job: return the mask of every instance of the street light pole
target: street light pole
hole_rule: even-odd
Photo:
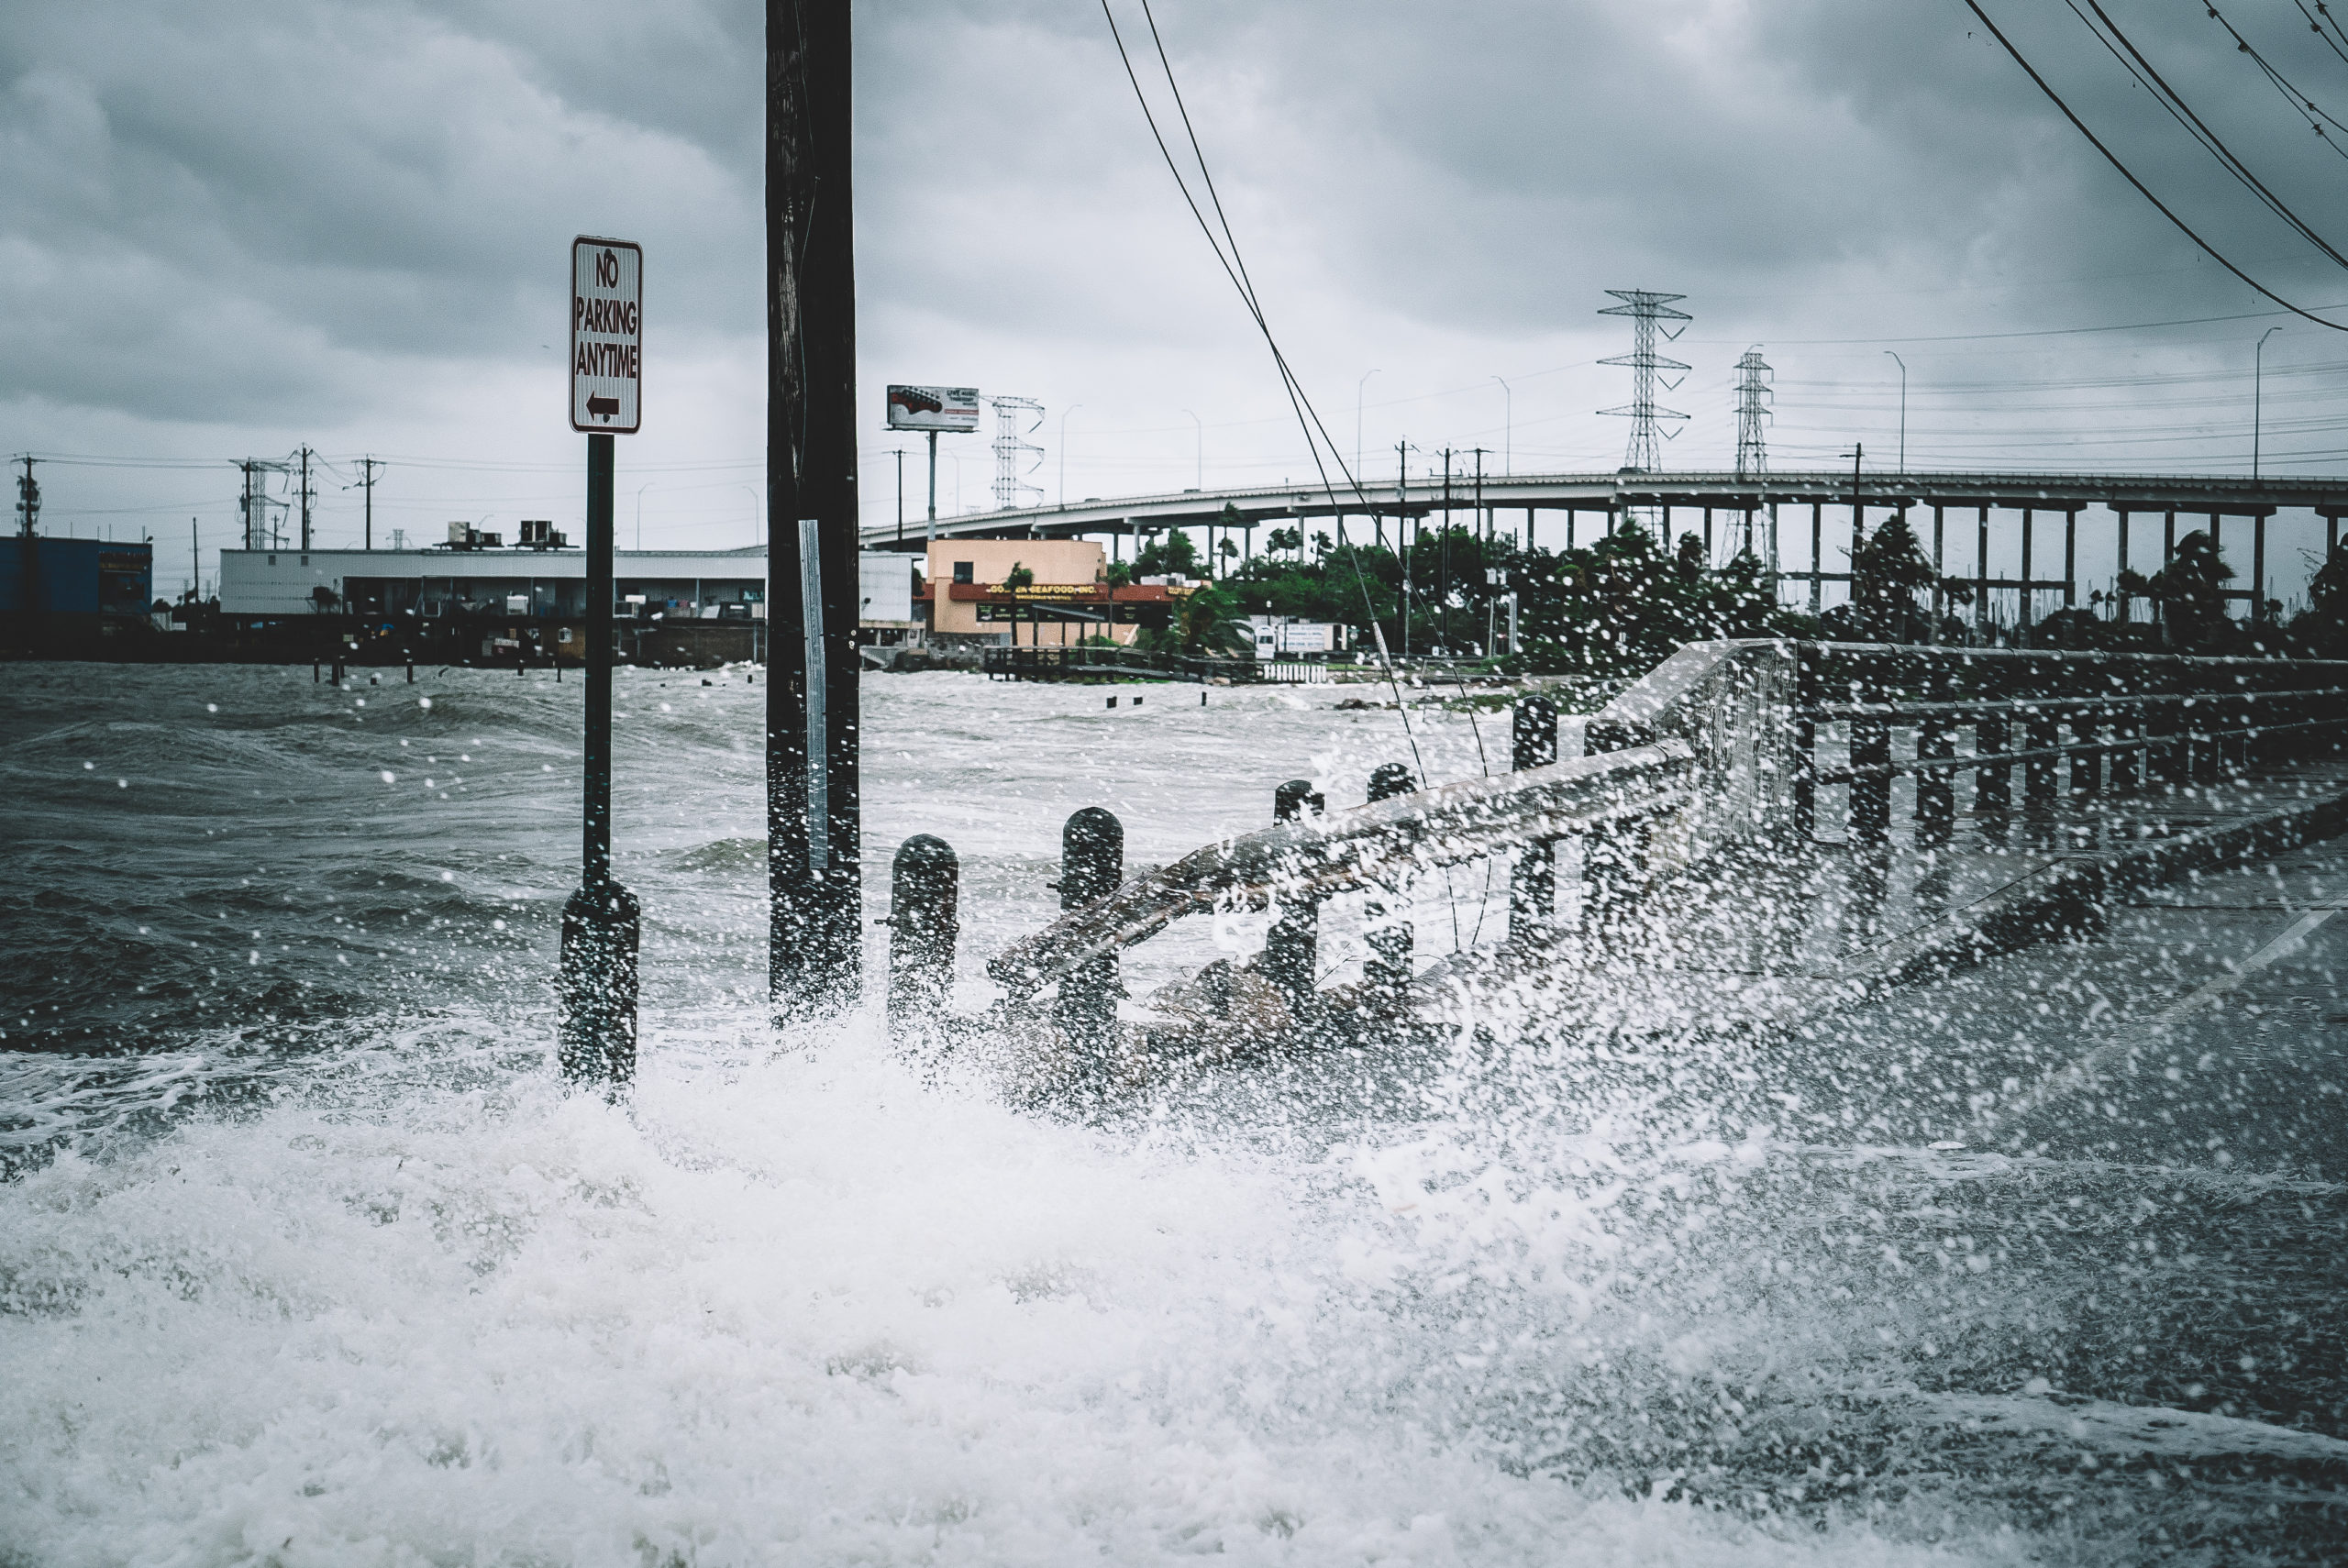
[[[1502,386],[1504,394],[1504,475],[1512,472],[1512,392],[1506,381],[1498,375],[1490,377]]]
[[[1063,510],[1066,505],[1065,481],[1066,461],[1066,433],[1069,415],[1082,405],[1076,403],[1065,408],[1061,418],[1059,449],[1059,504]]]
[[[1372,376],[1381,372],[1377,368],[1365,372],[1357,381],[1357,457],[1354,478],[1357,485],[1361,480],[1363,466],[1363,444],[1362,440],[1363,420],[1363,394],[1367,381]]]
[[[763,544],[765,540],[762,508],[759,492],[754,487],[746,484],[738,486],[752,495],[754,505],[754,542]]]
[[[1896,352],[1887,349],[1886,353],[1894,359],[1900,370],[1900,392],[1898,461],[1899,469],[1903,475],[1906,471],[1905,459],[1905,428],[1907,372],[1904,361]]]
[[[1203,490],[1203,424],[1196,414],[1185,408],[1184,413],[1193,419],[1196,429],[1197,448],[1195,487]]]
[[[636,547],[640,553],[643,547],[642,539],[642,516],[641,502],[644,492],[654,485],[655,481],[648,481],[639,487],[636,500]]]
[[[2276,326],[2268,329],[2258,341],[2254,352],[2254,452],[2252,479],[2254,485],[2259,481],[2261,437],[2263,420],[2263,348],[2267,338],[2284,328]]]

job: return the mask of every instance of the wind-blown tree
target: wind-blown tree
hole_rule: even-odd
[[[1135,556],[1133,576],[1176,575],[1189,578],[1204,577],[1196,542],[1187,531],[1176,527],[1146,544]]]
[[[1368,644],[1374,623],[1390,651],[1481,656],[1492,626],[1506,624],[1505,599],[1516,596],[1522,653],[1510,657],[1509,668],[1527,671],[1627,671],[1650,668],[1684,642],[1707,638],[1791,635],[1804,629],[1801,619],[1778,609],[1762,563],[1748,553],[1719,569],[1706,566],[1700,541],[1667,554],[1647,534],[1627,529],[1564,553],[1523,548],[1506,536],[1485,540],[1467,528],[1422,534],[1410,547],[1409,638],[1403,642],[1402,556],[1386,547],[1337,544],[1311,562],[1270,555],[1256,557],[1220,585],[1244,612],[1351,624]]]
[[[1253,652],[1252,630],[1233,599],[1219,587],[1212,584],[1177,597],[1169,624],[1166,629],[1145,628],[1136,635],[1135,646],[1146,652],[1183,654],[1191,657],[1230,657]]]
[[[1919,605],[1917,597],[1937,588],[1954,602],[1969,602],[1973,590],[1961,580],[1937,575],[1904,517],[1895,515],[1861,541],[1852,555],[1852,598],[1822,617],[1822,630],[1835,639],[1890,643],[1928,642],[1933,630],[1930,604]]]
[[[1529,668],[1627,673],[1651,668],[1689,641],[1791,634],[1797,619],[1778,608],[1763,563],[1747,552],[1719,569],[1706,565],[1700,542],[1689,535],[1669,555],[1645,530],[1624,527],[1588,546],[1556,553],[1533,552],[1509,573],[1518,592]]]
[[[2170,563],[2148,579],[2132,570],[2120,575],[2121,592],[2151,600],[2157,606],[2164,640],[2173,647],[2212,651],[2238,640],[2227,613],[2224,584],[2234,577],[2234,570],[2224,563],[2215,541],[2204,530],[2194,530],[2178,539]]]
[[[1015,559],[1002,585],[1004,591],[1015,593],[1018,590],[1034,587],[1035,571]],[[1015,599],[1012,606],[1012,642],[1015,646],[1019,639],[1020,606]],[[1031,640],[1040,637],[1038,633],[1031,634]],[[1031,612],[1029,618],[1031,623],[1036,619]]]
[[[2289,630],[2294,640],[2312,657],[2333,658],[2348,657],[2348,547],[2335,546],[2309,584],[2309,608],[2292,619]]]

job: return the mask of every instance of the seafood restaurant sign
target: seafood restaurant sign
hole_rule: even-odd
[[[575,430],[601,434],[634,434],[640,428],[642,251],[637,244],[581,236],[573,241],[570,344],[570,420]]]

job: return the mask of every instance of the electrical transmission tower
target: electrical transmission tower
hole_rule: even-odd
[[[1767,472],[1765,425],[1771,416],[1766,405],[1772,396],[1767,379],[1772,371],[1755,345],[1737,360],[1737,441],[1734,469],[1739,480],[1758,477]]]
[[[24,471],[17,480],[18,497],[16,510],[21,536],[29,539],[35,536],[40,503],[40,489],[32,473],[36,458],[28,455],[18,459]]]
[[[278,547],[269,511],[274,505],[282,511],[284,503],[272,502],[266,493],[268,474],[287,472],[287,463],[246,458],[238,463],[244,478],[239,507],[243,522],[244,549],[263,550]]]
[[[1772,415],[1767,404],[1774,397],[1767,381],[1772,372],[1755,344],[1737,360],[1737,443],[1734,470],[1739,480],[1757,479],[1767,472],[1766,425]],[[1749,510],[1744,513],[1743,549],[1746,555],[1757,555],[1768,573],[1774,590],[1778,570],[1776,502],[1767,502],[1767,517],[1764,528],[1762,549],[1755,551],[1755,513]]]
[[[1690,322],[1693,316],[1670,307],[1685,295],[1637,290],[1609,290],[1605,293],[1625,303],[1600,310],[1600,315],[1631,316],[1634,324],[1634,349],[1629,355],[1608,358],[1600,363],[1626,366],[1634,370],[1634,395],[1631,403],[1599,411],[1601,414],[1628,417],[1634,421],[1623,468],[1634,471],[1654,471],[1661,467],[1658,420],[1688,420],[1689,414],[1656,405],[1657,371],[1688,371],[1689,366],[1657,355],[1656,344],[1658,321]],[[1663,333],[1665,341],[1672,341],[1685,330],[1684,326]],[[1663,390],[1675,390],[1680,381],[1672,380]],[[1676,436],[1676,428],[1660,438]]]
[[[1029,469],[1042,461],[1043,449],[1024,440],[1024,436],[1040,427],[1045,415],[1041,403],[1025,398],[996,396],[991,399],[997,415],[997,431],[991,446],[995,458],[994,498],[998,511],[1019,508],[1029,494],[1039,504],[1044,493],[1041,488],[1025,483],[1021,476],[1021,455],[1033,453],[1035,460]],[[1035,419],[1024,434],[1017,426],[1022,412],[1032,412]]]

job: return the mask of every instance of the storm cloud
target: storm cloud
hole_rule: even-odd
[[[2345,457],[2333,385],[2348,357],[2322,328],[2281,315],[2198,251],[2085,144],[1958,0],[1915,6],[1633,0],[1442,6],[1165,0],[1157,20],[1262,299],[1341,445],[1390,476],[1393,447],[1483,448],[1520,468],[1611,468],[1625,431],[1593,411],[1622,399],[1622,324],[1595,315],[1610,286],[1681,292],[1698,320],[1673,350],[1694,368],[1671,401],[1693,414],[1669,458],[1692,468],[1727,462],[1729,366],[1754,342],[1778,370],[1777,443],[1784,467],[1896,439],[1899,353],[1909,368],[1909,458],[1917,466],[2221,470],[2243,461],[2250,341],[2285,323],[2267,352],[2270,461],[2324,473]],[[314,443],[338,463],[364,450],[392,455],[383,516],[576,514],[573,441],[562,421],[559,339],[566,241],[580,231],[638,238],[647,248],[648,423],[625,454],[652,537],[714,545],[754,537],[762,437],[761,9],[747,4],[17,4],[0,7],[0,445],[16,451],[183,459],[211,470],[54,469],[50,514],[165,531],[184,510],[226,525],[228,458]],[[899,441],[879,427],[884,381],[953,381],[1044,403],[1026,481],[1083,495],[1310,472],[1265,353],[1160,160],[1097,5],[899,3],[861,6],[857,19],[858,298],[866,515],[892,513]],[[1990,13],[2146,182],[2262,282],[2312,306],[2348,301],[2348,281],[2223,171],[2056,0],[1999,0]],[[2115,9],[2135,42],[2281,198],[2336,243],[2348,161],[2196,2]],[[2287,4],[2223,11],[2309,101],[2348,118],[2348,63]],[[984,502],[992,462],[977,437],[948,450],[946,508]],[[1169,108],[1137,4],[1118,16],[1160,113]],[[330,485],[321,527],[348,529],[356,502]],[[2064,330],[2228,318],[2105,334]]]

